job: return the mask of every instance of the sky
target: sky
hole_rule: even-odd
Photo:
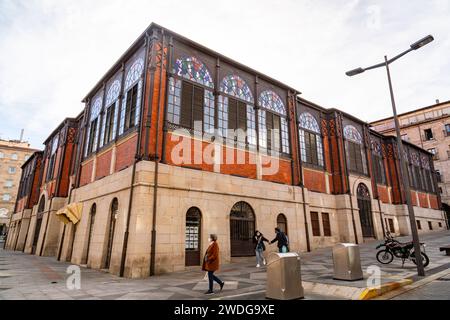
[[[19,139],[21,129],[25,130],[24,138],[35,148],[41,149],[46,138],[65,118],[77,116],[83,109],[82,99],[152,21],[159,24],[297,89],[303,97],[327,108],[337,108],[368,122],[390,116],[392,112],[385,69],[378,69],[350,78],[345,75],[346,71],[359,67],[365,67],[384,61],[384,55],[393,56],[409,48],[410,44],[430,34],[436,38],[434,42],[419,50],[413,52],[394,63],[391,69],[398,111],[403,112],[434,104],[436,100],[450,101],[450,0],[281,0],[277,1],[229,0],[225,1],[201,0],[0,0],[0,139]]]

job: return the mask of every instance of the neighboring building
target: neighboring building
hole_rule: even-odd
[[[368,124],[339,110],[324,108],[299,97],[299,91],[153,23],[88,94],[84,100],[86,106],[79,118],[66,120],[47,140],[41,167],[34,170],[43,177],[36,189],[40,196],[29,193],[21,197],[34,199],[28,207],[21,202],[13,218],[15,225],[22,221],[28,228],[20,227],[7,238],[7,248],[48,256],[97,269],[107,269],[111,273],[135,278],[182,270],[189,266],[198,266],[208,243],[208,234],[218,234],[223,264],[231,261],[232,257],[255,255],[251,239],[256,228],[269,237],[277,225],[289,235],[291,251],[305,251],[330,246],[340,242],[362,242],[382,239],[386,228],[396,234],[407,235],[411,233],[404,196],[399,177],[399,165],[395,139],[370,130]],[[415,145],[406,144],[414,160],[415,172],[425,177],[425,184],[412,191],[417,219],[424,227],[421,232],[445,230],[431,154]]]
[[[436,104],[426,107],[418,109],[399,115],[400,128],[403,140],[419,146],[433,154],[434,165],[436,170],[439,189],[442,201],[443,208],[446,212],[448,220],[450,221],[450,101],[442,102],[436,101]],[[396,135],[393,117],[376,121],[371,123],[373,129],[385,135]]]
[[[27,142],[13,140],[9,141],[3,140],[0,139],[0,235],[6,233],[9,223],[11,214],[14,212],[14,207],[16,202],[17,192],[20,183],[21,169],[22,164],[32,155],[35,150],[30,148],[30,144]]]

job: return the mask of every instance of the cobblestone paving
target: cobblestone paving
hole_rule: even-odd
[[[450,300],[450,275],[448,275],[421,287],[407,292],[392,299],[393,300]]]
[[[73,299],[86,300],[183,300],[187,299],[198,300],[204,300],[207,283],[203,279],[205,274],[198,268],[190,268],[186,271],[137,280],[119,278],[103,271],[81,268],[81,290],[68,290],[66,284],[68,263],[57,262],[53,257],[38,257],[16,252],[0,250],[0,300],[69,300]],[[209,298],[224,298],[236,296],[240,299],[264,299],[266,276],[265,270],[255,268],[254,259],[238,259],[231,265],[224,265],[218,274],[226,283],[223,292]],[[366,281],[346,282],[333,280],[333,269],[331,249],[323,249],[310,253],[301,253],[303,281],[358,287],[366,287]],[[416,268],[410,261],[402,268],[401,261],[396,260],[391,265],[383,266],[377,263],[375,258],[377,242],[360,245],[363,270],[372,265],[381,266],[383,282],[414,276]],[[427,269],[429,273],[450,266],[450,258],[439,252],[439,245],[450,244],[450,232],[443,233],[421,236],[421,240],[428,244],[427,251],[432,262]],[[318,296],[305,291],[306,299],[324,299],[328,297]],[[408,242],[408,238],[399,240]]]

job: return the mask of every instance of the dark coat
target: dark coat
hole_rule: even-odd
[[[288,247],[288,244],[286,235],[282,232],[278,232],[275,239],[271,241],[271,244],[278,242],[277,246],[279,247],[277,248],[282,248],[284,246]]]
[[[254,236],[253,239],[253,243],[255,247],[255,251],[257,248],[258,243],[259,241],[261,242],[262,250],[265,251],[266,249],[264,242],[270,243],[268,242],[270,241],[263,236],[260,236],[259,238],[256,236]]]
[[[204,271],[211,271],[215,272],[215,271],[219,270],[219,247],[217,243],[218,242],[213,242],[208,248],[205,254],[203,262],[202,269]]]

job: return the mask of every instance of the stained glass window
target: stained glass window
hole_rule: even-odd
[[[184,57],[177,60],[175,64],[174,73],[180,77],[196,82],[207,87],[214,88],[213,80],[206,66],[195,57]]]
[[[351,125],[347,125],[344,129],[344,136],[346,139],[356,143],[361,144],[363,143],[362,137],[358,130],[353,126]]]
[[[247,105],[247,138],[249,145],[254,146],[258,145],[257,144],[256,125],[256,119],[255,110],[253,106],[251,105]]]
[[[320,166],[321,167],[325,166],[324,165],[323,146],[320,127],[317,121],[314,116],[307,112],[304,112],[299,117],[299,125],[300,147],[302,162]]]
[[[205,132],[210,134],[214,134],[215,124],[215,110],[214,106],[215,102],[213,92],[209,90],[205,90],[204,101],[204,130]]]
[[[110,106],[112,103],[116,101],[120,94],[121,85],[119,80],[115,80],[109,89],[108,92],[106,99],[106,106]]]
[[[259,102],[260,107],[274,112],[285,116],[287,115],[285,107],[280,97],[274,92],[270,90],[266,91],[265,91],[260,95]]]
[[[254,100],[251,90],[247,84],[243,79],[236,75],[229,75],[223,79],[220,90],[224,93],[253,104]]]
[[[97,98],[92,106],[91,111],[91,115],[90,120],[92,121],[96,119],[99,115],[101,111],[102,107],[102,98],[98,97],[100,98]]]
[[[321,132],[319,125],[317,121],[310,113],[306,112],[304,113],[302,113],[299,117],[299,125],[301,128],[309,130],[315,133],[320,134]]]
[[[125,81],[125,90],[127,90],[131,88],[131,86],[139,80],[142,74],[144,67],[144,59],[142,58],[138,58],[133,64],[127,74]]]
[[[181,89],[182,87],[181,80],[175,79],[171,77],[169,80],[169,84],[168,107],[168,122],[179,125],[180,123],[181,101]]]
[[[344,136],[346,140],[345,142],[347,159],[349,170],[357,173],[368,174],[367,163],[367,158],[365,153],[365,149],[363,145],[363,140],[361,135],[357,129],[351,125],[347,125],[344,129]]]
[[[259,110],[258,114],[259,116],[259,133],[260,131],[259,139],[259,143],[260,147],[266,149],[267,147],[267,134],[266,117],[266,111],[264,110]]]
[[[219,95],[218,112],[218,134],[223,137],[227,137],[228,125],[228,97],[220,96]]]
[[[143,86],[143,80],[141,76],[143,72],[144,66],[144,59],[139,57],[133,64],[126,76],[125,84],[125,88],[126,92],[123,98],[120,117],[119,131],[119,135],[121,135],[129,129],[134,127],[138,125],[140,120],[140,115],[141,105]]]

